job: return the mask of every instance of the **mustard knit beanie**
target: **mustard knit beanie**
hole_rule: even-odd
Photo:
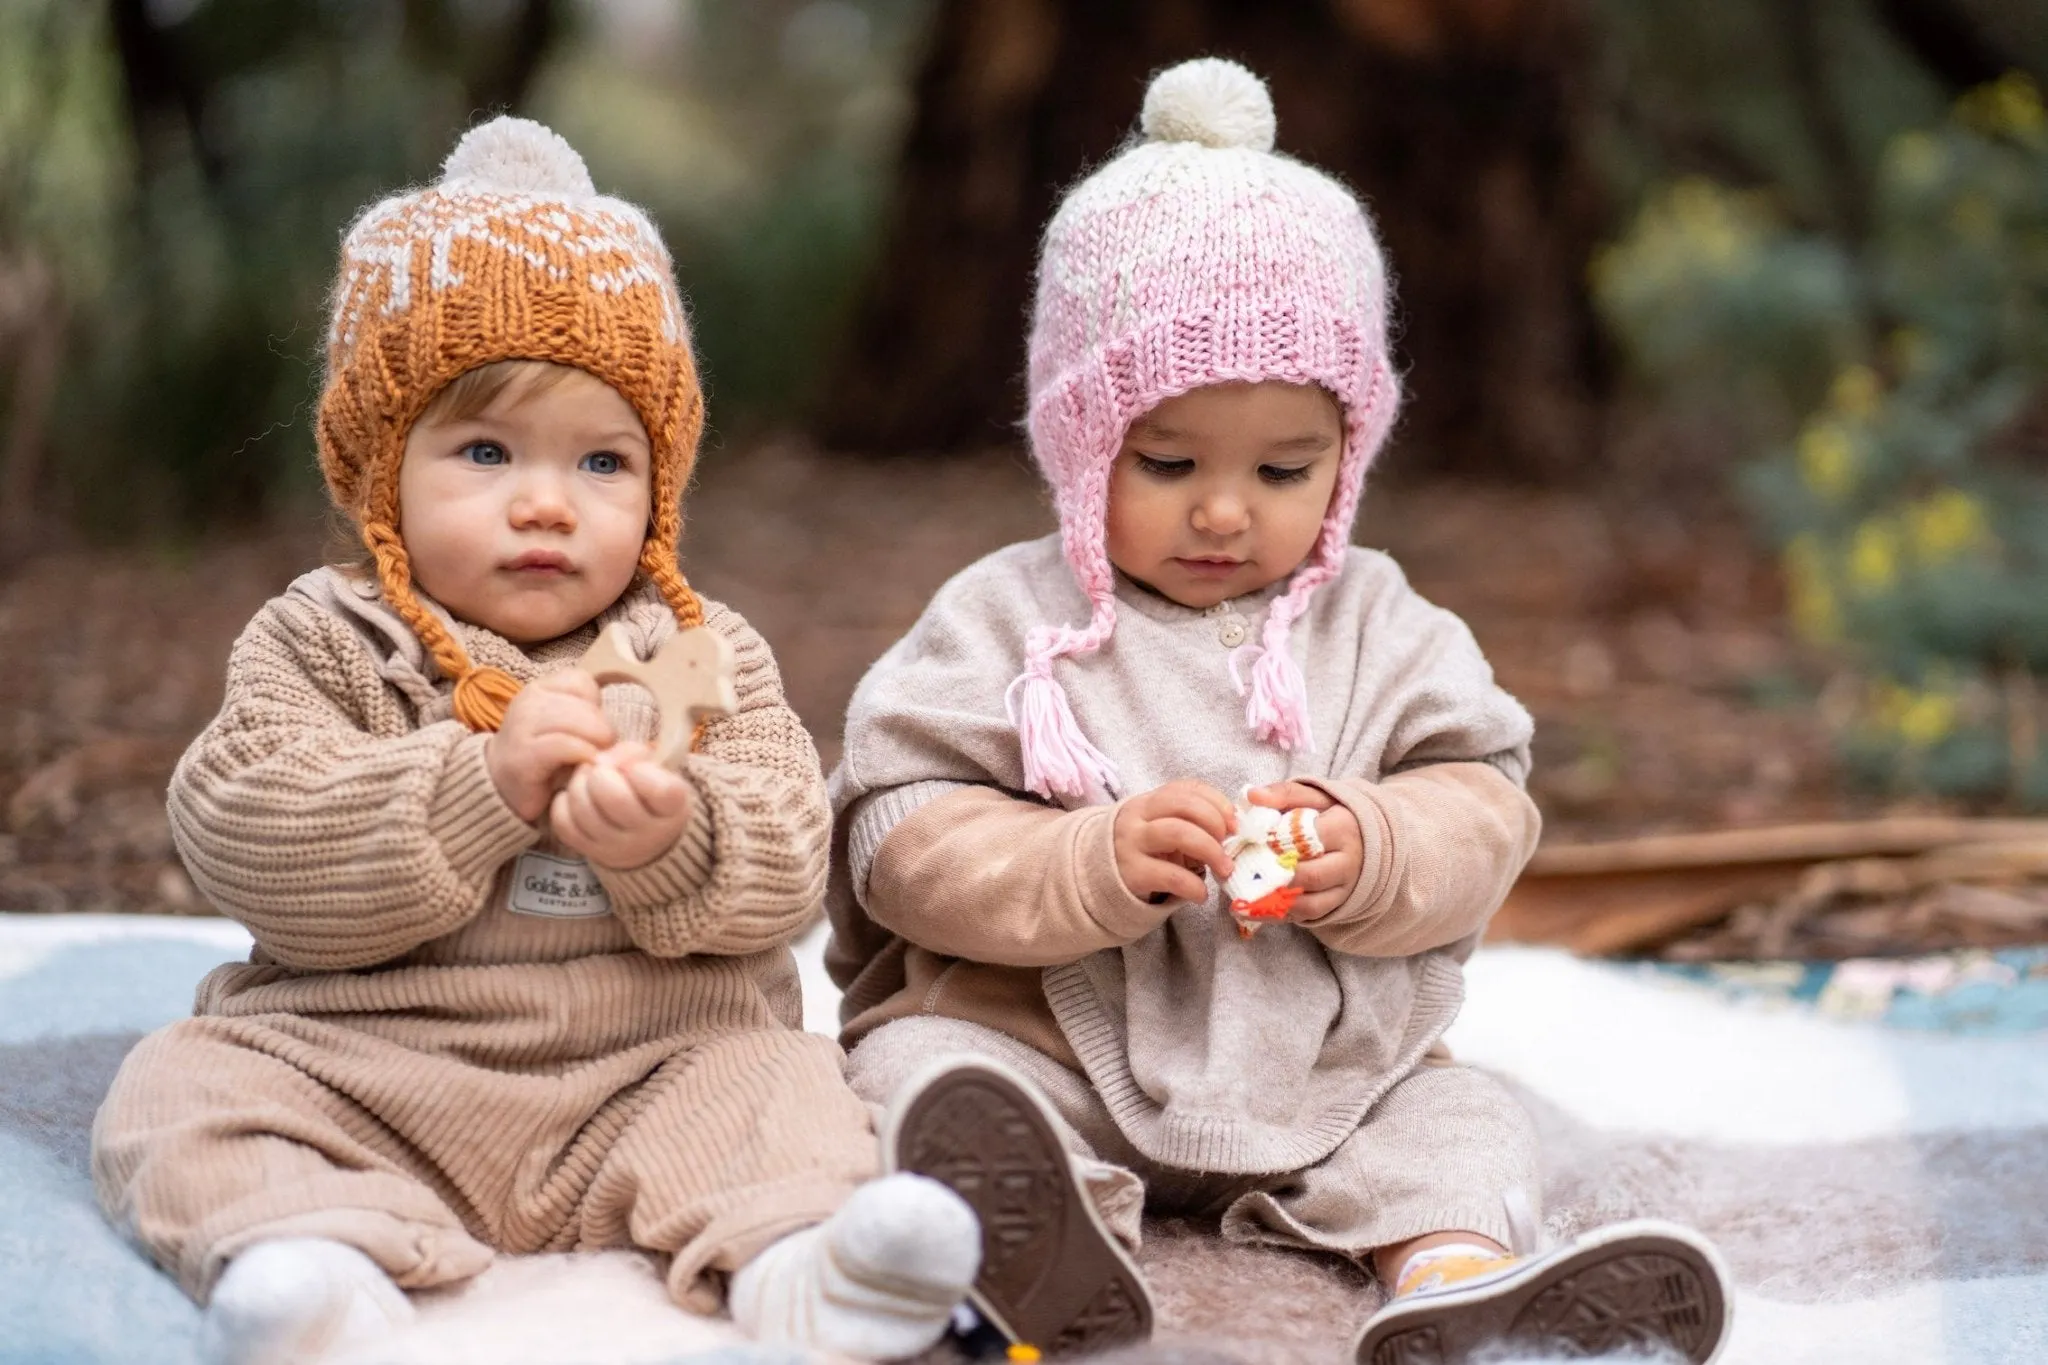
[[[321,467],[331,498],[353,521],[375,561],[384,596],[414,630],[442,673],[455,681],[454,714],[474,730],[495,730],[519,684],[500,670],[476,667],[440,619],[417,600],[400,528],[399,471],[407,435],[420,414],[446,385],[471,369],[502,360],[542,361],[580,368],[611,386],[635,409],[652,443],[651,523],[639,564],[685,627],[702,623],[702,608],[677,567],[682,501],[702,427],[702,398],[670,258],[655,228],[639,208],[596,192],[582,159],[558,134],[530,120],[500,116],[465,133],[445,162],[438,183],[373,204],[343,238],[340,272],[332,294],[325,383],[316,424]]]

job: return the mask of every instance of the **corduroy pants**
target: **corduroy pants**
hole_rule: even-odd
[[[331,1017],[260,1014],[192,1017],[150,1035],[127,1057],[93,1126],[93,1172],[102,1207],[196,1298],[204,1301],[228,1260],[255,1241],[288,1236],[328,1237],[361,1248],[406,1289],[448,1284],[480,1273],[495,1253],[634,1247],[673,1254],[668,1285],[677,1301],[701,1313],[719,1310],[724,1278],[780,1236],[826,1219],[879,1165],[868,1109],[843,1084],[841,1051],[828,1039],[775,1026],[662,1039],[593,1058],[520,1071],[477,1062],[449,1035],[433,1050]]]

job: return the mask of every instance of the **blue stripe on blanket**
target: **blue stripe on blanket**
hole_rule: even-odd
[[[224,960],[220,948],[173,937],[118,938],[57,946],[19,974],[0,982],[0,1043],[22,1043],[39,1039],[99,1033],[147,1032],[191,1012],[196,982]]]
[[[1854,959],[1838,962],[1777,961],[1756,963],[1644,964],[1645,970],[1701,984],[1736,998],[1755,998],[1808,1006],[1826,1016],[1880,1022],[1898,1028],[1982,1036],[2022,1034],[2048,1029],[2048,946],[1992,950],[1969,950],[1891,959]]]
[[[184,1294],[114,1233],[100,1214],[84,1175],[22,1136],[0,1128],[0,1362],[12,1365],[188,1365],[194,1360],[199,1314]]]

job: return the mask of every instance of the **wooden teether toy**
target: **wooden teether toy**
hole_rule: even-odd
[[[670,767],[677,766],[688,749],[697,724],[710,716],[731,714],[739,708],[734,680],[735,662],[730,643],[719,632],[700,626],[684,630],[664,643],[650,660],[639,660],[624,623],[610,623],[576,666],[600,683],[637,682],[653,694],[659,713],[659,727],[654,745],[656,761]]]
[[[1325,850],[1316,830],[1316,811],[1305,807],[1284,811],[1241,803],[1237,807],[1237,829],[1222,845],[1235,864],[1231,876],[1224,881],[1225,892],[1231,897],[1230,910],[1242,938],[1251,939],[1262,922],[1284,919],[1302,891],[1292,885],[1298,861],[1320,855]]]

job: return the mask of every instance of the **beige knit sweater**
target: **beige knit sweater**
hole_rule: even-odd
[[[511,913],[505,903],[512,858],[543,839],[499,797],[483,761],[486,739],[452,719],[450,696],[410,629],[384,604],[374,583],[324,568],[305,575],[259,613],[235,645],[223,709],[175,770],[168,809],[177,845],[199,889],[255,935],[255,962],[300,970],[564,961],[637,950],[656,957],[753,954],[782,947],[807,923],[823,891],[828,820],[814,745],[782,697],[778,672],[764,641],[731,609],[707,602],[706,623],[730,639],[738,660],[739,713],[715,723],[682,768],[693,797],[690,824],[669,852],[637,870],[594,869],[610,901],[611,915],[556,919]],[[575,662],[610,621],[623,620],[643,654],[675,630],[669,608],[643,587],[576,632],[526,652],[493,633],[444,616],[474,661],[526,681]],[[604,707],[623,737],[650,737],[654,712],[644,689],[622,684],[604,688]]]
[[[1297,776],[1317,783],[1354,812],[1366,842],[1355,894],[1318,923],[1269,927],[1243,942],[1216,892],[1204,903],[1162,912],[1131,897],[1114,870],[1109,806],[1063,810],[1025,797],[1017,741],[1003,704],[1033,626],[1085,617],[1087,608],[1052,537],[1002,550],[957,575],[859,686],[849,712],[845,756],[832,781],[845,859],[827,901],[835,929],[827,964],[845,989],[849,1039],[903,1013],[941,1012],[997,1027],[1083,1069],[1134,1146],[1152,1160],[1188,1170],[1253,1173],[1302,1169],[1328,1154],[1442,1035],[1462,999],[1461,959],[1533,850],[1540,822],[1523,790],[1531,726],[1526,712],[1500,689],[1463,622],[1418,597],[1386,555],[1356,548],[1292,632],[1307,681],[1317,752],[1291,756],[1252,737],[1226,664],[1232,643],[1251,637],[1278,588],[1202,613],[1120,581],[1116,635],[1099,654],[1058,665],[1079,724],[1117,766],[1123,797],[1189,776],[1227,791]],[[1017,981],[1020,970],[1037,974],[1058,1035],[1052,1039]]]

